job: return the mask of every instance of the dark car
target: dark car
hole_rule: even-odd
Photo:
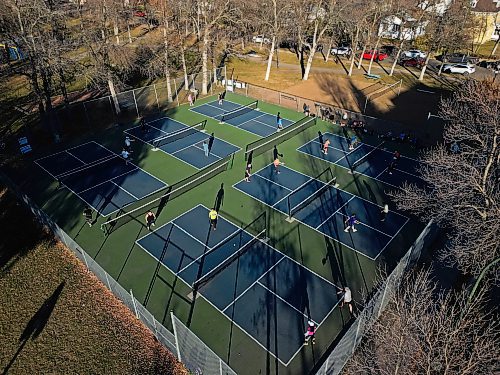
[[[400,65],[404,66],[405,67],[416,67],[420,69],[425,65],[425,59],[417,57],[412,57],[414,58],[404,58],[400,60]]]
[[[477,65],[479,66],[487,69],[498,70],[500,66],[500,60],[498,61],[482,61]]]
[[[437,59],[444,62],[453,63],[477,64],[479,62],[479,58],[475,56],[471,56],[464,53],[452,53],[450,54],[446,54],[438,56],[437,55]]]

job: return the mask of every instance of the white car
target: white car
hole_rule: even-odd
[[[471,74],[475,72],[475,67],[471,65],[463,64],[444,64],[443,67],[442,71],[446,73],[456,73],[460,74],[467,75]]]
[[[420,50],[414,49],[410,50],[408,50],[401,53],[402,57],[407,58],[420,58],[425,59],[427,56],[428,55],[424,52]]]
[[[346,46],[342,46],[344,47],[335,47],[331,49],[331,54],[338,55],[349,55],[351,52],[351,48]]]
[[[255,43],[259,43],[270,44],[271,42],[272,41],[268,38],[264,37],[264,35],[257,35],[252,37],[252,41]]]

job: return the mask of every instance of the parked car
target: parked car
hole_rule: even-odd
[[[425,59],[423,58],[417,57],[414,57],[410,58],[406,58],[400,59],[400,65],[404,66],[405,67],[416,67],[420,69],[425,65]]]
[[[444,62],[451,63],[459,63],[472,64],[476,64],[479,62],[479,58],[475,56],[471,56],[464,53],[451,53],[453,54],[448,54],[437,56],[437,59]]]
[[[412,49],[402,52],[401,55],[402,57],[411,58],[420,58],[425,59],[427,56],[428,55],[424,52],[420,50],[416,49]]]
[[[264,35],[257,35],[252,37],[252,41],[255,43],[259,43],[270,44],[271,42],[272,41],[268,38],[264,37]]]
[[[394,56],[396,51],[397,51],[397,47],[393,45],[383,45],[380,49],[380,51],[386,53],[390,56]]]
[[[331,54],[338,55],[345,55],[343,56],[349,55],[352,53],[351,48],[347,46],[342,46],[340,47],[335,47],[331,49]]]
[[[475,72],[475,68],[473,65],[463,64],[444,64],[443,67],[442,71],[446,73],[455,73],[460,74],[467,75],[471,74]]]
[[[387,58],[388,56],[387,54],[380,51],[372,50],[368,50],[363,52],[363,59],[365,59],[370,60],[372,57],[373,56],[374,61],[381,61]]]
[[[134,12],[134,16],[143,18],[144,16],[145,18],[146,14],[145,12],[141,10],[138,10]]]
[[[500,60],[496,61],[487,61],[486,60],[479,62],[477,65],[479,66],[487,69],[498,70],[500,69]]]

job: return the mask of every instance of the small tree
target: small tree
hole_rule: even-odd
[[[477,276],[485,266],[500,256],[500,182],[500,87],[493,82],[468,80],[454,93],[452,98],[441,101],[440,114],[447,122],[444,132],[444,144],[437,146],[423,154],[422,178],[431,186],[425,189],[412,185],[406,185],[402,190],[392,194],[398,206],[418,215],[426,221],[432,218],[440,225],[450,230],[449,242],[441,254],[443,258],[466,274]],[[449,145],[457,143],[461,151],[452,153]]]
[[[380,318],[372,325],[360,346],[344,370],[344,374],[371,374],[388,375],[441,374],[486,375],[493,374],[497,370],[500,340],[498,335],[499,323],[492,315],[484,312],[482,302],[485,298],[477,297],[471,304],[467,305],[467,291],[445,292],[438,289],[436,283],[431,279],[429,271],[421,271],[405,279],[401,288],[391,295],[386,309]]]

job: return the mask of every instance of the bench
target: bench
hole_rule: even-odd
[[[364,74],[365,78],[367,79],[371,79],[375,80],[380,79],[380,75],[374,74],[366,74],[368,73]]]

